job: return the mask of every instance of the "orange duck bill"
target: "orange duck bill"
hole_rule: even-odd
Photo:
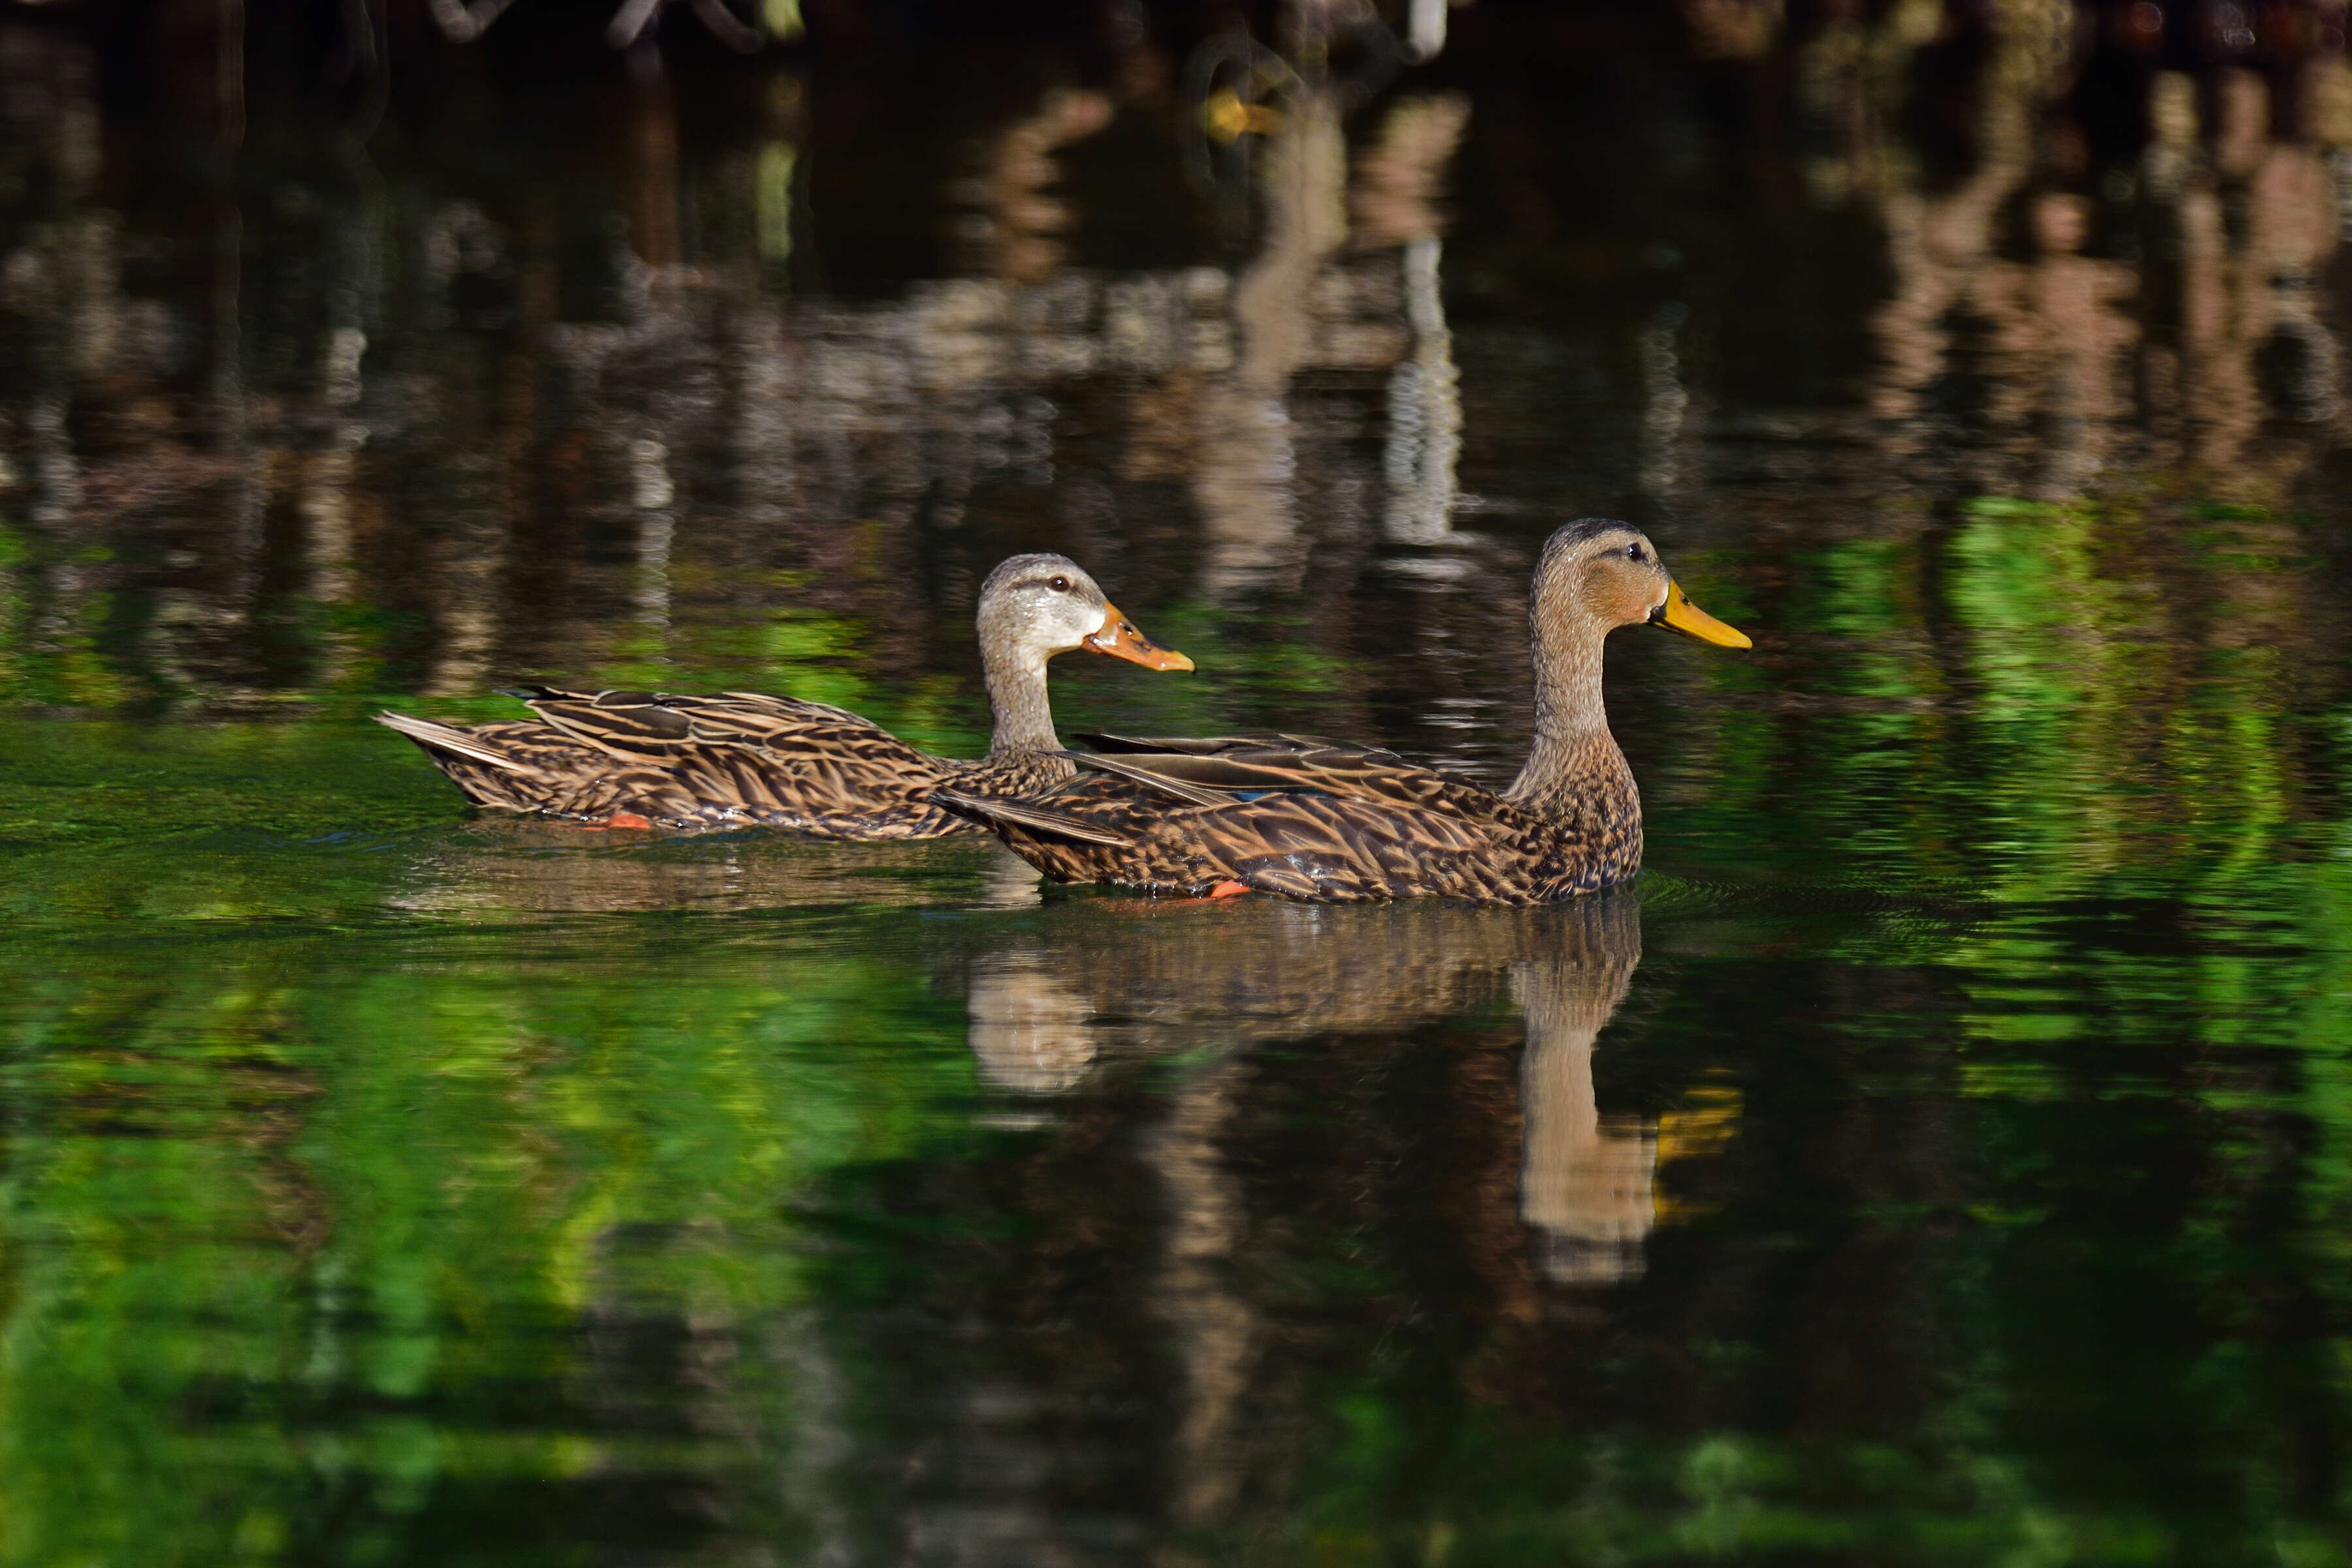
[[[1192,660],[1179,651],[1159,647],[1139,632],[1116,605],[1106,605],[1104,621],[1100,628],[1082,638],[1079,646],[1087,650],[1131,661],[1155,670],[1192,671],[1195,668]]]
[[[1678,583],[1670,581],[1666,598],[1650,614],[1649,621],[1717,646],[1737,648],[1750,648],[1753,643],[1748,636],[1705,612],[1690,601]]]

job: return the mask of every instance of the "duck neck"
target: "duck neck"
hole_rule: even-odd
[[[1063,748],[1055,730],[1048,699],[1045,659],[1040,657],[1011,650],[1001,655],[992,648],[984,656],[986,682],[993,715],[994,731],[989,755],[992,759],[1059,752]]]
[[[1602,690],[1604,627],[1546,628],[1538,625],[1534,637],[1536,735],[1527,762],[1505,797],[1542,816],[1594,826],[1639,824],[1639,794],[1630,770],[1609,729]]]

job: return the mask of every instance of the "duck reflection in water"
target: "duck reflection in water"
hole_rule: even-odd
[[[1221,1118],[1203,1119],[1194,1100],[1223,1099],[1228,1062],[1255,1045],[1308,1037],[1388,1034],[1515,999],[1527,1026],[1518,1103],[1523,1137],[1517,1211],[1537,1270],[1559,1284],[1601,1285],[1638,1276],[1654,1216],[1658,1142],[1654,1128],[1636,1118],[1601,1115],[1592,1077],[1596,1039],[1625,996],[1642,953],[1638,900],[1620,890],[1548,910],[1414,905],[1327,910],[1276,903],[1165,907],[1096,899],[1055,906],[1015,944],[974,957],[970,969],[969,1041],[985,1082],[1027,1097],[1071,1091],[1098,1061],[1208,1050],[1211,1060],[1177,1089],[1167,1125],[1191,1129],[1182,1142],[1211,1165]]]
[[[969,1039],[984,1081],[1030,1101],[1029,1113],[990,1118],[1001,1125],[1035,1124],[1048,1096],[1078,1098],[1091,1077],[1107,1091],[1122,1058],[1184,1058],[1171,1092],[1152,1100],[1133,1143],[1155,1189],[1159,1217],[1142,1271],[1149,1309],[1167,1331],[1179,1382],[1166,1432],[1169,1517],[1187,1530],[1231,1520],[1249,1484],[1254,1400],[1265,1363],[1293,1330],[1260,1282],[1288,1274],[1301,1215],[1282,1194],[1297,1191],[1370,1190],[1389,1184],[1372,1169],[1333,1172],[1330,1158],[1358,1161],[1385,1142],[1332,1131],[1372,1107],[1352,1094],[1311,1111],[1307,1128],[1282,1110],[1291,1076],[1263,1046],[1336,1037],[1344,1054],[1517,1001],[1527,1029],[1517,1089],[1466,1049],[1444,1080],[1454,1104],[1424,1103],[1404,1113],[1424,1131],[1465,1120],[1496,1126],[1500,1138],[1474,1142],[1509,1161],[1509,1121],[1517,1120],[1516,1201],[1506,1163],[1470,1187],[1494,1194],[1466,1214],[1448,1206],[1470,1269],[1490,1280],[1506,1316],[1535,1314],[1534,1289],[1603,1289],[1639,1278],[1656,1216],[1660,1139],[1642,1120],[1601,1115],[1593,1076],[1595,1042],[1625,996],[1641,955],[1640,906],[1628,889],[1549,909],[1505,909],[1417,904],[1335,908],[1270,902],[1173,905],[1092,898],[1050,902],[1017,937],[970,963]],[[1367,1082],[1385,1075],[1370,1056],[1346,1076]],[[1100,1106],[1074,1117],[1074,1129],[1099,1116]]]
[[[1030,908],[1040,901],[1035,872],[994,847],[956,838],[860,845],[746,829],[652,841],[585,835],[549,818],[486,816],[422,840],[409,872],[386,900],[395,909],[489,916],[644,914],[683,910],[742,912],[818,907],[905,909],[951,904],[990,910]]]
[[[997,1087],[1022,1094],[1052,1095],[1074,1088],[1099,1055],[1091,1004],[1079,989],[1058,977],[1045,953],[1018,951],[986,955],[974,962],[968,998],[969,1038],[982,1079]]]
[[[1528,1028],[1521,1074],[1523,1138],[1519,1207],[1539,1272],[1559,1284],[1603,1285],[1640,1276],[1643,1267],[1643,1245],[1655,1220],[1656,1137],[1638,1118],[1601,1114],[1592,1069],[1596,1039],[1625,996],[1641,953],[1633,900],[1610,900],[1625,910],[1624,932],[1608,931],[1601,941],[1515,963],[1511,978]]]

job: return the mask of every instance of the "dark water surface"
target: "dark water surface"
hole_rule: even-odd
[[[598,53],[595,16],[528,4],[462,50],[398,7],[364,59],[266,9],[0,16],[0,1563],[1475,1564],[1659,1563],[2332,1564],[2352,1561],[2352,745],[2344,357],[2352,83],[2327,7],[2128,6],[2001,5],[1522,7],[1479,0],[1431,65],[1282,88],[1239,151],[1197,136],[1208,19],[1115,5],[1019,42],[940,35],[948,14],[874,7],[862,30],[731,63],[677,10],[633,66]],[[1013,549],[1066,549],[1197,677],[1065,658],[1054,689],[1064,730],[1309,727],[1507,778],[1527,742],[1524,583],[1548,529],[1592,511],[1638,520],[1700,603],[1756,636],[1748,656],[1629,631],[1612,648],[1612,714],[1648,803],[1650,868],[1638,885],[1560,910],[1163,904],[1040,885],[987,841],[837,847],[753,832],[672,840],[477,818],[374,708],[483,719],[513,679],[793,690],[970,752],[987,731],[969,626],[979,576]]]

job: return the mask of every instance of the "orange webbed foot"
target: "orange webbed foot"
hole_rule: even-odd
[[[1240,896],[1252,890],[1247,885],[1240,881],[1229,879],[1217,883],[1210,889],[1205,897],[1211,900],[1218,900]]]

